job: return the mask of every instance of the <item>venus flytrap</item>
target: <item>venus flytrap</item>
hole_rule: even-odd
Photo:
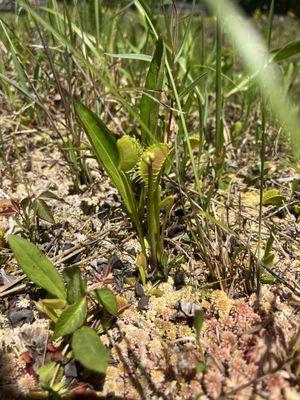
[[[137,259],[137,266],[140,272],[142,282],[145,283],[148,270],[148,255],[149,257],[150,273],[156,272],[156,276],[166,276],[166,258],[164,254],[164,233],[168,217],[173,201],[172,195],[162,200],[161,195],[162,191],[160,183],[166,161],[170,154],[170,150],[167,144],[162,142],[164,135],[158,123],[159,119],[159,108],[161,93],[163,87],[165,71],[166,52],[163,40],[158,37],[155,51],[151,61],[145,82],[145,86],[140,105],[140,121],[141,131],[140,138],[141,142],[127,134],[118,140],[115,137],[95,114],[78,101],[74,102],[75,112],[88,137],[98,160],[103,167],[117,189],[124,203],[125,208],[136,230],[140,243],[142,252]],[[151,91],[151,97],[147,92]],[[161,212],[164,207],[165,213]]]
[[[143,283],[147,274],[147,247],[149,247],[149,262],[151,272],[164,273],[162,263],[164,251],[163,246],[164,230],[166,225],[166,213],[161,226],[160,216],[162,207],[169,206],[172,202],[172,198],[168,198],[168,201],[161,201],[161,188],[160,183],[165,163],[169,153],[169,146],[164,143],[155,143],[143,150],[142,146],[136,139],[126,135],[117,140],[114,136],[97,116],[86,107],[75,100],[75,112],[89,139],[98,160],[104,168],[117,189],[124,203],[125,208],[138,234],[143,256],[139,258],[144,262],[138,263]]]
[[[159,185],[159,181],[163,167],[169,153],[169,147],[165,144],[154,144],[147,149],[143,154],[139,163],[139,173],[143,182],[146,186],[147,200],[147,211],[148,233],[148,240],[150,247],[150,263],[153,268],[156,269],[161,266],[163,250],[163,242],[161,236],[163,233],[160,228],[161,195],[161,186]]]

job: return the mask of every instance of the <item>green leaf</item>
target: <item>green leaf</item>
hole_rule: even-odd
[[[262,261],[264,266],[270,269],[272,268],[274,262],[275,256],[275,255],[271,253],[271,254],[267,255],[269,256],[264,256]]]
[[[209,72],[204,72],[199,75],[184,89],[179,93],[179,97],[180,99],[191,93],[195,87],[197,87],[199,83],[208,73]]]
[[[108,288],[104,288],[96,289],[94,292],[95,296],[94,296],[101,304],[107,312],[115,316],[119,315],[118,314],[118,309],[116,297],[114,293]]]
[[[145,94],[142,95],[140,107],[140,116],[142,120],[152,133],[151,137],[149,137],[149,133],[144,129],[141,130],[142,143],[148,145],[161,141],[161,138],[158,138],[156,134],[157,130],[159,110],[159,101],[161,97],[161,92],[163,84],[164,76],[165,54],[165,49],[163,41],[159,39],[156,45],[156,49],[147,74],[145,85],[145,89],[150,92],[150,93],[154,99],[151,98]],[[157,101],[153,100],[157,99]]]
[[[204,312],[201,310],[197,310],[195,311],[194,322],[194,327],[196,331],[197,340],[199,340],[201,330],[203,325],[204,319]]]
[[[59,274],[51,262],[43,253],[39,248],[27,240],[26,240],[15,235],[9,235],[8,240],[9,246],[10,246],[19,265],[24,272],[34,283],[48,291],[52,295],[61,299],[66,299],[66,291],[62,280]]]
[[[96,332],[92,329],[88,327],[84,326],[78,330],[73,334],[72,344],[72,348],[74,355],[75,359],[81,363],[85,367],[91,370],[101,373],[105,373],[108,365],[109,356],[109,352],[106,348],[102,343],[99,337]]]
[[[61,299],[49,299],[45,298],[47,299],[40,300],[44,305],[51,309],[57,310],[62,309],[66,307],[67,303],[65,300]]]
[[[147,273],[146,275],[147,265],[147,261],[146,257],[143,253],[139,253],[136,258],[136,265],[138,268],[142,282],[143,286],[146,286],[146,281]]]
[[[167,197],[162,200],[161,201],[159,205],[159,207],[160,209],[167,208],[171,207],[174,203],[174,196],[171,195]]]
[[[197,374],[202,372],[206,370],[206,364],[204,362],[200,362],[197,366],[196,368],[196,372]],[[199,398],[200,400],[200,397]]]
[[[51,309],[48,305],[44,304],[43,300],[39,300],[38,302],[35,302],[35,305],[38,310],[42,313],[43,313],[50,319],[55,323],[57,322],[58,318],[58,316],[56,312],[57,309]]]
[[[52,212],[50,208],[43,199],[36,199],[34,202],[34,208],[36,213],[39,218],[52,224],[56,223],[55,222]]]
[[[83,297],[85,294],[86,288],[86,284],[84,280],[82,279],[81,274],[80,268],[75,266],[65,268],[64,272],[64,276],[67,286],[67,300],[69,304],[73,304],[79,301],[79,299]]]
[[[46,389],[48,389],[53,376],[55,370],[56,364],[55,362],[50,362],[40,367],[37,371],[41,384],[42,387]]]
[[[87,306],[86,299],[87,298],[83,297],[76,303],[68,307],[61,315],[56,323],[54,333],[52,339],[54,340],[60,337],[73,333],[77,329],[82,326],[86,318],[87,312]]]
[[[106,333],[115,323],[116,322],[115,317],[108,313],[101,316],[100,324],[98,328],[97,329],[97,333],[101,335],[102,334]]]
[[[300,207],[299,205],[296,205],[292,206],[292,212],[296,217],[297,219],[300,215]]]
[[[271,230],[270,235],[267,241],[264,256],[264,258],[266,258],[270,256],[272,248],[275,238],[275,233],[276,231],[274,227],[272,227]]]
[[[276,281],[275,277],[269,273],[263,270],[261,270],[261,278],[260,280],[262,284],[274,284]]]
[[[192,21],[194,21],[194,14],[195,4],[196,0],[193,0],[192,3],[192,7],[191,12],[189,16],[188,22],[186,26],[184,31],[184,35],[180,44],[180,46],[178,46],[178,48],[174,61],[174,65],[175,65],[181,56],[182,53],[185,48],[189,49],[188,42],[190,36],[190,32],[192,24]]]
[[[16,35],[14,38],[11,34],[11,37],[5,25],[1,19],[0,21],[1,31],[3,32],[4,38],[6,37],[7,44],[6,47],[7,51],[9,51],[17,73],[18,79],[20,83],[20,85],[25,93],[28,93],[27,80],[24,70],[24,66],[21,60],[20,59],[17,49],[14,44],[11,38],[16,39]],[[4,46],[6,41],[2,41],[2,45]]]
[[[273,61],[278,62],[280,62],[285,60],[293,56],[300,54],[300,40],[295,40],[288,43],[282,47],[278,49],[273,50],[271,54],[274,54]]]
[[[263,194],[262,204],[266,206],[267,205],[278,205],[278,206],[282,205],[284,200],[285,200],[285,196],[281,195],[279,190],[277,189],[271,189],[269,190]]]
[[[65,203],[67,203],[64,199],[59,197],[54,193],[50,191],[45,191],[41,193],[38,197],[39,198],[43,198],[52,199]]]
[[[98,117],[98,116],[91,111],[79,102],[75,100],[74,105],[76,114],[80,121],[92,146],[98,160],[102,165],[118,190],[130,215],[132,214],[134,205],[128,195],[126,189],[123,179],[124,179],[118,169],[119,163],[119,156],[117,146],[117,142],[115,138],[104,124]]]
[[[123,59],[127,59],[141,61],[151,62],[152,58],[151,56],[145,54],[129,53],[104,53],[108,56],[115,58]]]

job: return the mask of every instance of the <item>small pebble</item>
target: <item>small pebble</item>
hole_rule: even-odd
[[[34,319],[34,316],[33,311],[25,308],[23,309],[19,309],[13,310],[9,312],[8,317],[11,323],[12,327],[22,326],[23,324],[28,323],[32,323]]]
[[[149,297],[148,296],[145,296],[141,297],[141,298],[138,303],[138,307],[137,305],[138,310],[146,310],[148,306],[149,301]]]
[[[136,282],[135,290],[136,296],[142,298],[144,295],[144,290],[142,285],[140,284],[142,283]]]

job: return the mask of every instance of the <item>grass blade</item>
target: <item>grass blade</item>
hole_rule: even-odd
[[[159,101],[160,100],[164,77],[165,51],[163,42],[160,38],[157,43],[155,52],[151,63],[149,69],[147,76],[145,85],[145,89],[151,90],[155,92],[153,96]],[[159,103],[153,100],[144,94],[142,96],[140,107],[140,116],[143,121],[148,127],[152,134],[150,138],[146,129],[142,129],[141,134],[142,143],[145,145],[149,145],[156,142],[160,142],[161,138],[157,137],[156,132],[157,132],[157,128],[159,109]]]

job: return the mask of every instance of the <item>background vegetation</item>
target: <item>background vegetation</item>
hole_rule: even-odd
[[[24,362],[14,376],[10,367],[3,371],[5,395],[50,399],[114,395],[129,398],[153,398],[169,391],[171,398],[246,398],[263,393],[275,397],[278,392],[286,400],[298,390],[299,354],[298,307],[299,213],[300,98],[299,61],[300,48],[299,21],[294,13],[280,18],[275,11],[297,10],[297,4],[277,1],[242,3],[250,13],[261,7],[264,13],[254,13],[253,18],[244,18],[231,1],[207,0],[208,15],[197,12],[197,0],[181,12],[178,2],[167,2],[128,1],[109,4],[103,0],[64,2],[48,0],[46,7],[32,7],[27,1],[19,0],[14,13],[0,15],[0,52],[1,127],[0,134],[1,187],[0,215],[4,219],[0,229],[0,263],[7,272],[0,287],[3,315],[1,322],[3,350],[12,363]],[[29,353],[24,356],[16,338],[25,333],[12,324],[11,312],[23,314],[34,312],[37,329],[44,328],[42,351],[38,352],[29,341],[21,341]],[[76,371],[71,376],[67,367],[71,362]]]

